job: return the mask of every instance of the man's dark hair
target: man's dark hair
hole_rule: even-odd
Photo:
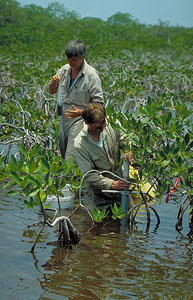
[[[83,41],[79,40],[72,40],[70,41],[69,41],[66,47],[65,52],[65,53],[68,58],[70,58],[74,56],[77,57],[75,56],[81,57],[85,56],[86,51],[85,44],[84,45]]]
[[[105,110],[104,105],[98,102],[92,102],[88,104],[83,110],[82,116],[84,120],[88,122],[89,124],[96,123],[100,123],[104,124],[105,122],[106,114]]]

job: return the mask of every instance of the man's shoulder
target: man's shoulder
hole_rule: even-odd
[[[76,137],[75,136],[74,142],[74,146],[75,148],[79,148],[84,139],[85,135],[84,129],[83,131],[82,129]]]
[[[117,134],[118,133],[119,135],[119,131],[113,128],[112,124],[108,122],[107,121],[107,126],[105,128],[107,132],[109,132]]]
[[[63,65],[59,70],[58,68],[57,74],[61,74],[60,75],[67,71],[70,67],[69,64],[67,64]]]
[[[120,131],[117,130],[112,127],[110,123],[107,123],[107,125],[104,130],[104,135],[107,136],[108,139],[116,139],[118,141],[120,138]]]
[[[91,74],[98,74],[97,70],[92,66],[85,61],[85,66],[84,70],[86,74],[90,75]]]
[[[68,63],[64,65],[60,68],[63,69],[69,69],[70,67],[70,65]]]

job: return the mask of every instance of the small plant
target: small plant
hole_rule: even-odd
[[[52,227],[56,225],[59,221],[61,223],[58,242],[63,241],[59,244],[63,246],[72,242],[79,242],[80,236],[74,228],[68,218],[64,216],[54,219],[52,223],[49,222],[44,209],[50,208],[50,204],[46,203],[49,195],[55,195],[58,199],[59,204],[59,198],[64,196],[61,190],[68,183],[76,189],[79,189],[80,172],[79,168],[73,163],[73,159],[69,159],[67,162],[58,155],[53,155],[52,151],[46,150],[42,151],[40,145],[36,145],[29,151],[23,146],[19,144],[20,156],[20,160],[16,159],[12,154],[8,163],[3,167],[4,158],[0,157],[0,181],[6,181],[6,184],[2,187],[5,189],[9,188],[8,194],[14,196],[20,193],[24,196],[24,203],[29,209],[33,209],[35,207],[39,207],[43,217],[42,226],[30,251],[33,252],[38,238],[45,225]],[[19,186],[21,190],[14,189],[15,185]],[[60,206],[59,209],[59,214],[60,213]]]
[[[9,187],[9,191],[8,194],[13,196],[21,193],[25,198],[24,203],[28,208],[33,209],[34,206],[39,206],[42,210],[42,205],[45,209],[51,206],[45,202],[49,195],[63,196],[61,189],[66,186],[67,181],[67,177],[72,171],[73,175],[69,178],[68,182],[74,186],[78,185],[77,188],[79,187],[79,183],[76,179],[76,175],[80,175],[79,168],[75,169],[72,158],[67,162],[64,161],[64,159],[59,157],[59,155],[53,156],[53,153],[46,151],[41,151],[40,145],[36,145],[29,151],[19,144],[20,154],[23,159],[17,160],[12,154],[9,161],[6,165],[5,168],[1,168],[0,173],[1,176],[0,181],[9,180],[3,187],[5,189]],[[15,185],[19,185],[21,189],[20,191],[12,189]]]
[[[123,209],[121,205],[119,208],[115,202],[113,207],[112,205],[111,208],[112,212],[113,216],[112,214],[112,219],[116,220],[117,218],[120,219],[122,219],[125,215],[126,217],[127,211],[123,211]]]
[[[91,212],[93,218],[96,223],[102,223],[102,220],[107,216],[108,212],[106,214],[106,210],[105,208],[101,211],[97,208],[95,207]]]

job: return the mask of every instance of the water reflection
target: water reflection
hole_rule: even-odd
[[[154,230],[156,222],[152,222],[148,231],[146,231],[146,222],[140,222],[132,230],[128,230],[122,235],[120,223],[111,223],[103,228],[91,228],[91,223],[88,215],[80,210],[72,218],[72,222],[75,227],[82,235],[81,243],[68,249],[59,248],[56,244],[49,243],[57,240],[57,227],[53,229],[46,227],[40,237],[34,257],[30,254],[30,249],[38,228],[34,227],[27,228],[27,225],[37,221],[37,215],[27,209],[23,204],[23,200],[18,197],[10,198],[5,195],[0,195],[0,228],[1,244],[0,250],[1,264],[1,281],[2,299],[19,299],[62,300],[67,299],[71,300],[78,299],[155,299],[191,299],[192,295],[193,274],[192,261],[193,248],[192,239],[187,238],[188,226],[188,218],[184,217],[184,230],[178,233],[175,229],[177,206],[170,204],[163,204],[157,208],[161,218],[161,223],[158,229]]]
[[[143,228],[128,232],[126,236],[120,234],[120,226],[116,226],[116,230],[112,224],[107,228],[93,230],[88,233],[89,221],[84,219],[85,230],[88,234],[84,235],[79,245],[71,249],[53,248],[51,256],[49,260],[41,266],[47,275],[40,283],[43,290],[46,291],[46,297],[56,294],[69,299],[163,299],[169,295],[175,299],[186,299],[187,295],[191,295],[192,277],[192,270],[189,265],[192,264],[192,243],[187,240],[166,240],[163,245],[158,237],[159,233],[155,234],[154,232],[144,234]],[[186,289],[181,288],[185,277],[190,279],[186,284]],[[177,298],[180,292],[182,298]],[[167,284],[167,293],[165,288]],[[168,288],[168,281],[170,283]]]

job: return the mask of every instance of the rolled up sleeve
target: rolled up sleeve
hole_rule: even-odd
[[[96,72],[91,74],[90,73],[89,88],[89,93],[91,101],[95,101],[97,102],[104,103],[103,94],[102,90],[101,81],[97,73]]]

